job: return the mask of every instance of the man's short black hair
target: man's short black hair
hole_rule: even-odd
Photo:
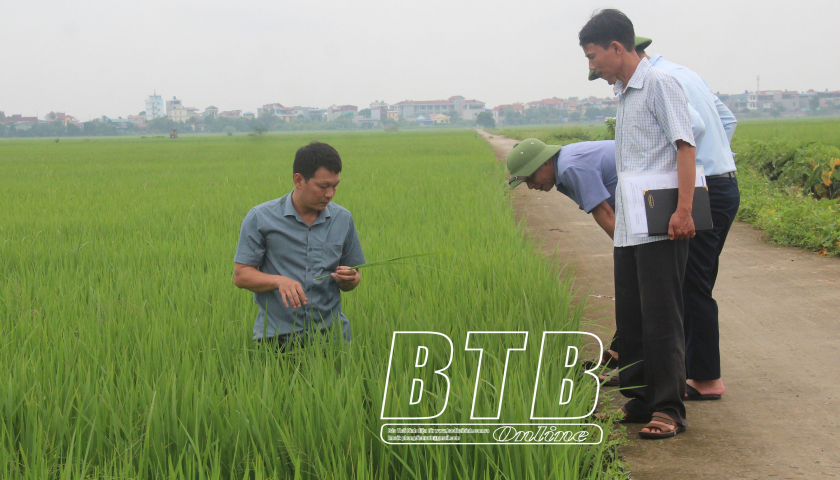
[[[318,169],[322,167],[333,173],[337,174],[341,172],[342,166],[341,158],[336,150],[331,146],[325,143],[314,141],[309,144],[299,149],[296,153],[293,165],[293,174],[300,173],[306,182],[313,177]]]
[[[607,49],[613,41],[617,41],[628,51],[634,51],[635,47],[635,34],[633,25],[629,18],[619,10],[613,9],[604,9],[594,14],[579,33],[579,42],[581,47],[591,43]]]

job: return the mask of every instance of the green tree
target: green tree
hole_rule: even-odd
[[[371,118],[371,110],[370,108],[366,108],[364,109],[363,109],[358,112],[360,116],[361,116],[364,118]]]
[[[581,120],[581,116],[580,112],[575,111],[575,112],[570,113],[569,116],[570,121],[574,122],[578,122]]]
[[[600,113],[600,109],[597,107],[592,106],[586,109],[584,116],[589,120],[595,120],[595,119]]]
[[[809,104],[810,110],[812,114],[815,114],[820,105],[820,99],[818,95],[814,94],[810,96],[809,100]]]
[[[480,112],[476,118],[476,124],[485,128],[495,128],[496,124],[492,114],[488,112]]]

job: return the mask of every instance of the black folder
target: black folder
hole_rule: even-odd
[[[667,235],[671,217],[676,210],[678,201],[678,188],[648,190],[644,192],[645,202],[645,211],[647,220],[649,236]],[[713,226],[707,187],[695,187],[692,212],[696,232],[711,231]]]

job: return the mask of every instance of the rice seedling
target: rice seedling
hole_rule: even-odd
[[[614,478],[623,472],[613,453],[615,439],[591,446],[503,445],[387,445],[378,438],[391,335],[394,330],[445,332],[456,345],[449,375],[453,383],[446,412],[435,421],[457,423],[469,420],[478,356],[462,348],[469,330],[530,331],[527,350],[512,356],[500,422],[528,421],[542,330],[576,330],[583,306],[571,304],[570,279],[533,254],[533,244],[514,222],[503,171],[487,145],[468,131],[212,137],[48,141],[5,141],[0,143],[0,190],[4,191],[0,239],[0,320],[5,335],[0,345],[0,468],[1,478],[348,478],[371,479],[412,478]],[[366,269],[360,287],[341,298],[354,333],[349,345],[337,340],[284,354],[255,346],[250,336],[257,309],[248,292],[232,286],[233,257],[242,219],[251,207],[290,192],[294,150],[316,138],[334,145],[343,157],[344,169],[335,202],[351,210],[366,254],[388,259],[409,252],[453,251],[423,259],[432,269],[398,268]],[[503,360],[487,354],[481,372],[489,385],[496,385],[504,373]],[[486,391],[475,401],[477,413],[495,412],[498,402]],[[576,398],[564,411],[579,412],[586,403]],[[393,361],[410,363],[410,354],[401,352]],[[559,352],[544,359],[549,365],[561,361]],[[487,352],[502,351],[503,343],[487,345]],[[595,394],[584,384],[581,400]]]

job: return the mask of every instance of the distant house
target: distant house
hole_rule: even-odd
[[[104,122],[109,123],[115,126],[120,129],[128,129],[129,125],[131,125],[131,120],[120,117],[116,118],[110,118],[106,116],[103,116],[102,119]]]
[[[421,126],[431,126],[435,124],[435,121],[428,116],[424,114],[420,114],[415,117],[415,121]]]
[[[190,119],[199,117],[198,108],[192,107],[185,107],[180,100],[173,96],[173,99],[166,102],[166,115],[170,120],[178,122],[184,122]]]
[[[442,124],[450,124],[450,119],[452,118],[448,116],[443,114],[436,114],[429,117],[435,122],[433,123],[437,125]]]
[[[253,112],[247,111],[249,112],[244,112],[242,115],[243,118],[248,119],[253,119],[255,118],[255,114]]]
[[[351,105],[333,105],[327,108],[326,115],[326,120],[331,121],[336,119],[342,116],[348,116],[352,119],[354,115],[358,112],[358,107]]]
[[[266,104],[262,107],[258,109],[257,116],[260,118],[268,116],[281,116],[285,108],[282,104],[278,103],[272,103],[270,104]]]
[[[387,118],[388,119],[399,120],[400,116],[398,108],[394,105],[390,105],[382,101],[375,101],[370,104],[371,115],[371,119],[379,121]]]
[[[147,127],[146,123],[146,119],[144,115],[129,115],[128,119],[131,124],[138,127],[145,129]]]
[[[218,117],[219,113],[219,109],[214,106],[210,106],[205,109],[205,110],[203,114],[204,118],[209,117],[215,118]]]
[[[0,123],[10,125],[14,125],[17,130],[28,130],[34,125],[38,123],[38,117],[24,117],[20,114],[15,114],[11,116],[7,116],[0,118]]]
[[[416,119],[417,115],[423,115],[446,114],[455,111],[463,120],[474,120],[480,113],[485,111],[485,103],[477,100],[470,100],[466,99],[462,96],[458,95],[445,100],[418,101],[408,100],[399,102],[394,105],[399,113],[399,117],[408,120]]]
[[[218,116],[221,118],[241,118],[242,116],[242,111],[240,110],[233,110],[231,111],[225,111],[221,112]]]
[[[505,111],[511,109],[520,113],[523,113],[524,109],[524,105],[521,103],[516,103],[510,104],[501,105],[494,107],[492,111],[493,117],[497,124],[503,124],[505,119]]]

